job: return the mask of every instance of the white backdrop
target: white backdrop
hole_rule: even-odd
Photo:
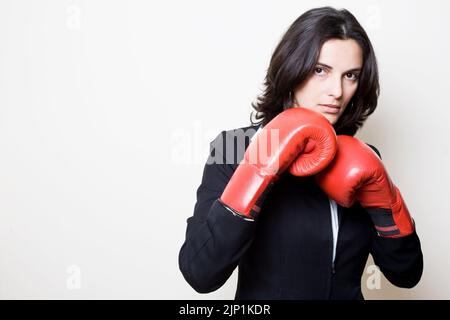
[[[111,299],[233,299],[236,285],[236,271],[223,287],[211,294],[197,294],[184,280],[178,268],[178,252],[185,237],[186,219],[192,214],[210,141],[221,131],[249,125],[250,104],[260,92],[272,51],[290,24],[307,9],[325,5],[348,9],[354,14],[369,34],[377,55],[380,72],[381,94],[378,108],[357,136],[380,150],[391,177],[399,187],[416,222],[424,253],[424,274],[418,286],[410,290],[395,288],[383,278],[378,290],[365,285],[371,275],[366,272],[362,285],[366,299],[450,299],[450,207],[448,189],[450,153],[449,130],[449,61],[450,1],[283,1],[193,0],[152,1],[70,0],[25,1],[1,0],[0,7],[0,298],[7,299]]]

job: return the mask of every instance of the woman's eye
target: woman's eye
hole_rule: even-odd
[[[324,74],[325,74],[325,70],[324,69],[320,67],[316,67],[314,70],[315,73],[320,76]]]
[[[318,74],[323,74],[324,69],[319,67],[316,67],[315,69],[315,73]]]
[[[347,73],[346,76],[349,76],[347,77],[351,80],[356,80],[358,79],[358,75],[354,73]]]

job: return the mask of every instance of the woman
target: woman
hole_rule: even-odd
[[[324,7],[307,11],[292,24],[274,51],[265,81],[265,91],[254,106],[258,122],[251,126],[223,132],[211,143],[211,153],[204,170],[202,182],[197,191],[197,200],[193,216],[188,219],[186,238],[179,255],[179,264],[184,277],[195,290],[202,293],[214,291],[223,285],[238,265],[239,269],[236,299],[362,299],[361,279],[369,253],[389,281],[399,287],[412,288],[420,280],[423,267],[422,252],[414,223],[397,187],[393,184],[381,162],[381,156],[374,146],[369,147],[353,137],[376,107],[379,90],[377,65],[373,48],[364,30],[349,11]]]

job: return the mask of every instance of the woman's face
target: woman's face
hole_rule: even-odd
[[[349,102],[353,96],[357,88],[359,75],[362,68],[362,51],[358,43],[352,39],[345,40],[335,39],[330,39],[323,44],[320,52],[318,61],[312,74],[300,85],[294,90],[294,107],[303,107],[320,113],[328,119],[331,124],[335,124],[343,113]],[[335,107],[328,107],[324,105],[332,105]]]

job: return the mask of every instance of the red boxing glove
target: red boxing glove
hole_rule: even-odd
[[[323,115],[304,108],[291,108],[284,111],[271,120],[253,139],[249,145],[242,160],[225,188],[219,200],[230,211],[245,218],[254,219],[257,215],[268,191],[281,173],[295,160],[294,167],[297,168],[298,174],[303,176],[316,174],[330,163],[336,152],[337,143],[335,131],[329,122]]]
[[[391,181],[384,166],[377,154],[366,144],[351,136],[338,135],[338,149],[335,157],[329,166],[315,176],[319,186],[333,199],[342,206],[349,207],[353,205],[354,201],[359,201],[369,214],[380,236],[385,237],[397,238],[411,234],[414,230],[414,223],[399,190]]]

